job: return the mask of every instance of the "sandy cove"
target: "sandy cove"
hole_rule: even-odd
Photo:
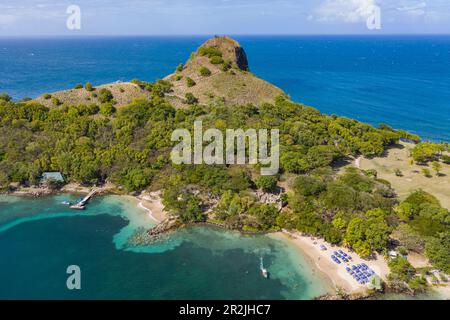
[[[163,221],[167,219],[168,215],[164,209],[164,205],[162,204],[161,191],[149,193],[143,193],[135,198],[137,198],[140,201],[138,205],[141,209],[148,211],[151,219],[157,223],[161,223]]]
[[[304,236],[297,232],[290,232],[283,229],[283,232],[273,233],[274,236],[290,242],[296,246],[301,254],[305,255],[312,264],[311,266],[323,274],[325,280],[329,282],[331,289],[341,288],[348,294],[357,296],[364,295],[367,291],[367,287],[358,283],[346,272],[345,267],[349,265],[365,263],[380,276],[385,282],[389,273],[389,269],[387,263],[382,256],[378,255],[372,260],[365,260],[361,258],[353,252],[350,252],[347,248],[339,246],[333,246],[321,239],[308,236]],[[139,208],[148,212],[150,218],[158,225],[164,221],[169,217],[162,204],[161,191],[148,193],[144,192],[137,196],[128,196],[136,201]],[[23,188],[10,193],[19,196],[43,196],[52,194],[52,191],[45,188]],[[330,257],[333,251],[341,250],[353,257],[352,263],[338,265],[332,261]],[[73,183],[63,187],[59,192],[76,193],[89,193],[93,187],[84,187],[78,184]],[[99,194],[113,194],[118,190],[116,186],[112,184],[105,184],[104,186],[95,188]],[[450,298],[450,286],[435,286],[433,289],[446,299]],[[417,268],[423,266],[424,262],[418,263],[415,259],[411,259],[413,263]],[[328,249],[324,252],[320,248],[322,244]]]
[[[285,231],[274,234],[280,238],[285,239],[296,245],[303,254],[306,254],[309,259],[313,262],[317,269],[321,272],[330,280],[334,287],[343,289],[346,293],[355,295],[367,293],[367,286],[357,283],[350,274],[349,275],[344,267],[353,265],[365,263],[381,277],[385,282],[389,273],[389,269],[387,263],[382,256],[377,255],[375,260],[364,260],[354,253],[349,251],[346,247],[333,246],[321,239],[303,236],[299,233]],[[332,261],[330,257],[333,251],[341,250],[353,257],[351,263],[338,265]],[[328,250],[322,251],[319,247],[323,244]]]
[[[292,243],[298,248],[300,253],[306,255],[311,261],[314,267],[324,275],[325,279],[329,281],[332,288],[342,288],[346,293],[354,295],[365,294],[368,286],[357,283],[345,270],[346,264],[338,265],[333,262],[330,257],[333,251],[341,250],[351,255],[354,260],[348,265],[365,263],[379,275],[385,282],[390,271],[387,264],[383,257],[377,255],[376,259],[368,261],[362,259],[353,252],[351,252],[346,248],[337,246],[333,246],[321,239],[303,236],[298,233],[292,233],[285,230],[274,234],[277,237],[287,240]],[[140,201],[138,205],[141,209],[148,211],[151,219],[158,223],[167,219],[168,215],[164,210],[161,197],[161,192],[143,193],[135,198]],[[323,244],[327,247],[327,251],[321,251],[319,247]]]
[[[351,252],[346,248],[338,246],[333,246],[321,239],[301,235],[299,232],[289,232],[283,229],[283,232],[274,233],[275,237],[279,237],[292,243],[299,249],[299,253],[305,255],[316,269],[323,274],[325,280],[329,280],[330,288],[335,289],[339,288],[344,290],[347,294],[358,295],[364,295],[367,291],[367,286],[357,283],[347,272],[344,268],[348,265],[365,263],[380,276],[385,282],[389,273],[389,269],[387,263],[382,256],[377,255],[376,259],[367,261],[362,259],[353,252]],[[164,205],[162,204],[161,191],[155,192],[144,192],[137,196],[129,196],[138,202],[137,206],[141,209],[147,211],[150,218],[158,225],[167,219],[169,215],[164,209]],[[333,251],[337,251],[341,250],[351,255],[353,259],[350,264],[343,264],[339,265],[333,262],[330,257]],[[74,183],[64,186],[60,192],[77,193],[89,193],[93,187],[85,187]],[[15,194],[25,194],[29,195],[34,193],[44,195],[51,192],[45,189],[23,189],[20,191],[16,191]],[[117,187],[112,184],[105,184],[104,186],[95,188],[101,194],[115,193]],[[322,244],[328,249],[324,252],[320,248]],[[438,288],[444,291],[449,288]],[[449,292],[444,292],[445,296]]]

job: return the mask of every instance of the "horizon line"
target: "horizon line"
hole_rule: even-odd
[[[311,37],[325,36],[336,37],[363,36],[371,37],[390,36],[450,36],[450,33],[391,33],[387,34],[379,33],[374,34],[366,33],[344,33],[340,34],[332,33],[326,33],[308,34],[304,33],[292,34],[287,33],[285,34],[281,33],[267,34],[221,34],[177,34],[70,34],[67,33],[63,34],[40,34],[18,35],[0,35],[0,38],[60,38],[64,37],[68,38],[73,37],[73,38],[104,37],[177,37],[211,37],[218,36],[241,37],[296,37],[300,36]]]

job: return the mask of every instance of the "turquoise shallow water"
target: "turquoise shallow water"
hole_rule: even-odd
[[[211,228],[197,227],[178,231],[162,243],[136,248],[128,248],[127,238],[140,226],[151,227],[152,223],[146,212],[138,208],[134,201],[113,196],[94,199],[85,212],[74,212],[61,205],[61,201],[73,196],[63,195],[39,199],[24,199],[0,195],[0,251],[2,255],[0,262],[0,299],[26,299],[176,299],[310,299],[327,291],[325,283],[312,269],[304,257],[290,244],[267,236],[251,237]],[[82,291],[69,291],[66,287],[66,268],[70,265],[80,265],[82,275],[81,279]],[[265,262],[271,273],[271,280],[264,280],[259,273],[259,256],[264,256]]]

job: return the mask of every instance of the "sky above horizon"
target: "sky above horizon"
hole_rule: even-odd
[[[444,0],[254,0],[76,0],[0,0],[0,36],[63,35],[201,35],[224,34],[237,35],[272,34],[450,34],[450,0]],[[70,5],[77,5],[80,10],[81,29],[70,30],[67,26],[67,20],[71,14],[66,11]],[[366,25],[368,21],[380,21],[380,29],[371,29]],[[378,7],[381,15],[376,15]]]

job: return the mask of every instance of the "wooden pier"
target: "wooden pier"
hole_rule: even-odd
[[[79,202],[77,204],[73,205],[70,207],[71,209],[80,210],[84,210],[86,205],[91,198],[97,193],[97,190],[95,189],[93,189],[90,193]]]

